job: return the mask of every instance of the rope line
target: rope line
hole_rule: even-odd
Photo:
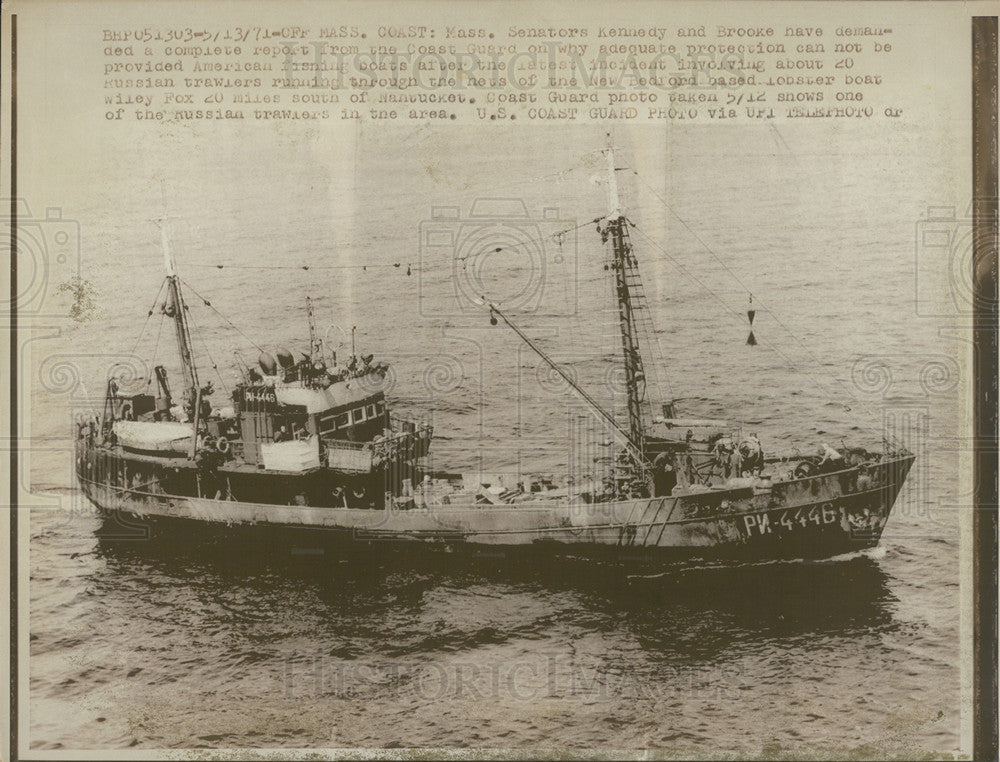
[[[210,363],[215,371],[223,388],[228,396],[229,390],[224,380],[220,370],[211,353],[207,342],[202,331],[195,321],[193,312],[189,316],[194,329],[194,332],[200,339]]]
[[[742,319],[742,315],[734,309],[721,297],[713,291],[700,279],[692,273],[667,252],[665,248],[658,243],[642,230],[633,225],[633,229],[652,245],[661,252],[683,273],[694,281],[733,315]],[[782,357],[792,369],[796,367],[796,362],[777,346],[766,339],[757,339]],[[810,375],[825,379],[833,378],[838,384],[846,389],[846,385],[839,378],[828,373],[816,372]],[[862,424],[868,429],[880,434],[884,438],[895,441],[888,432],[882,431],[869,424]],[[840,403],[846,410],[850,410],[850,406]]]
[[[304,271],[319,270],[363,270],[384,268],[385,269],[400,269],[405,265],[408,274],[421,268],[413,268],[412,263],[396,262],[394,263],[384,263],[353,265],[313,265],[309,264],[297,265],[242,265],[197,263],[184,265],[187,267],[192,267],[209,269],[252,270],[300,270]]]
[[[186,282],[182,279],[181,281],[184,285],[187,288],[207,306],[223,319],[227,324],[241,335],[245,339],[259,351],[263,352],[263,349],[240,329],[227,317],[216,308],[212,304],[209,300],[204,297]]]
[[[140,340],[144,334],[150,318],[154,312],[161,293],[166,282],[166,277],[161,282],[152,306],[149,310],[139,333],[133,346],[130,354],[134,354],[138,347]]]
[[[645,179],[636,169],[629,167],[630,171],[653,193],[663,206],[692,236],[713,259],[735,280],[738,285],[748,293],[753,292],[743,281],[688,224]],[[806,354],[809,360],[815,363],[820,362],[800,338],[791,330],[769,306],[760,302],[758,297],[754,302],[754,307],[767,313],[795,342]],[[634,228],[658,248],[677,266],[686,274],[693,279],[742,321],[742,315],[731,308],[717,295],[692,275],[642,231]],[[835,375],[824,372],[809,373],[820,378],[833,379],[853,399],[857,399],[842,379]],[[775,346],[765,339],[767,346],[780,354],[793,367],[797,366],[793,360]],[[870,412],[876,412],[862,400],[857,401]],[[845,409],[850,410],[850,406],[840,403]],[[891,438],[886,431],[882,435]],[[874,431],[879,431],[871,426],[867,426]]]
[[[152,356],[151,367],[155,368],[156,358],[165,316],[161,312],[161,316],[158,328]],[[147,389],[151,385],[153,378],[151,375],[147,380]]]

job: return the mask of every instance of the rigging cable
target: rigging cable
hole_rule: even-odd
[[[742,315],[727,304],[725,300],[714,292],[700,279],[688,270],[669,254],[663,246],[659,244],[647,234],[633,224],[633,229],[668,258],[676,267],[693,280],[725,308],[730,313],[737,316],[742,320]],[[789,367],[795,368],[799,366],[794,361],[777,346],[769,341],[764,340],[765,344],[787,361]],[[864,424],[866,428],[876,432],[880,432],[883,438],[895,440],[888,432],[882,431],[869,424]],[[830,376],[842,386],[844,386],[843,381],[835,376]],[[819,375],[828,376],[829,374],[814,373],[809,375]],[[845,409],[850,410],[849,406],[840,403]]]
[[[533,237],[529,236],[523,242],[484,250],[457,257],[455,259],[463,262],[474,257],[490,253],[498,253],[503,251],[516,249],[533,244],[540,244],[544,247],[546,239],[550,238],[556,241],[557,245],[561,246],[564,241],[567,234],[596,223],[604,218],[600,218],[591,219],[555,232],[546,236],[537,236]]]
[[[207,306],[213,310],[217,314],[232,328],[251,344],[259,351],[263,352],[264,350],[215,307],[213,306],[211,302],[199,293],[185,281],[181,280],[185,287],[187,288]]]
[[[304,271],[317,270],[363,270],[381,268],[389,268],[402,269],[404,262],[365,264],[355,265],[314,265],[310,264],[296,265],[244,265],[222,264],[211,264],[203,263],[186,265],[186,267],[195,267],[215,269],[248,270],[300,270]],[[411,263],[405,263],[408,276],[414,268]]]
[[[195,321],[192,312],[189,316],[194,329],[194,333],[199,337],[207,355],[212,367],[215,371],[223,388],[228,396],[229,389],[224,380],[220,370],[211,353],[204,335],[200,328]]]
[[[743,289],[751,296],[751,303],[753,302],[751,289],[726,264],[711,248],[666,201],[648,181],[633,168],[629,167],[632,172],[653,194],[670,213],[695,239],[702,247],[736,282]],[[814,356],[803,342],[778,316],[766,303],[763,308],[770,316],[799,346],[806,354],[812,362],[818,363],[818,359]],[[847,391],[850,397],[856,399],[856,395],[851,394],[843,380],[833,374],[821,374],[832,378]],[[797,366],[786,354],[779,352],[788,362],[792,368]],[[871,412],[875,412],[869,405],[863,401],[858,401]],[[725,305],[721,298],[709,291],[715,298]],[[758,298],[757,306],[753,309],[758,309],[762,306]],[[850,410],[848,405],[840,403],[845,409]],[[772,349],[776,349],[775,345],[767,343]],[[671,259],[679,267],[681,266],[672,257]],[[702,282],[702,287],[708,290]]]
[[[703,248],[736,282],[741,288],[751,295],[751,303],[753,302],[751,290],[736,273],[731,270],[726,264],[690,226],[674,210],[662,197],[636,170],[632,169],[633,174],[640,179],[661,202],[671,214],[695,239]],[[755,309],[763,308],[788,335],[792,337],[809,356],[813,361],[817,360],[797,336],[773,311],[768,305],[760,305],[759,296]],[[671,260],[680,268],[676,260]],[[722,300],[717,295],[711,294],[716,298]]]
[[[161,282],[155,298],[154,298],[152,307],[149,309],[145,320],[133,346],[130,354],[134,354],[142,337],[144,334],[150,318],[154,312],[161,293],[166,282],[166,277]]]

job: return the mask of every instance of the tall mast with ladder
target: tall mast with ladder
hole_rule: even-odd
[[[612,268],[614,275],[625,373],[628,413],[628,427],[620,426],[611,414],[601,408],[594,399],[580,388],[573,379],[524,334],[497,306],[483,297],[481,304],[489,307],[493,325],[501,319],[520,336],[524,342],[565,379],[569,385],[591,408],[598,416],[610,425],[624,447],[614,476],[616,495],[636,495],[649,494],[648,472],[655,466],[649,460],[643,414],[646,380],[638,339],[640,328],[637,310],[646,309],[644,292],[628,232],[629,222],[622,211],[618,190],[614,150],[609,137],[605,152],[608,172],[607,187],[609,211],[599,229],[604,242],[612,241]]]
[[[609,209],[603,234],[612,244],[612,269],[614,274],[625,375],[629,424],[628,428],[630,440],[636,445],[641,453],[645,454],[645,431],[643,423],[642,410],[646,379],[638,339],[638,331],[635,310],[642,307],[636,304],[634,297],[643,295],[637,264],[628,233],[628,222],[621,208],[616,173],[614,147],[609,133],[605,152],[608,172],[607,187]]]

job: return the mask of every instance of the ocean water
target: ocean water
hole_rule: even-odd
[[[56,320],[36,333],[29,358],[31,447],[25,452],[36,503],[30,512],[29,728],[33,748],[350,747],[357,746],[587,748],[882,755],[950,752],[959,747],[960,643],[959,527],[964,505],[957,445],[962,344],[918,308],[921,215],[932,205],[961,203],[955,156],[924,131],[819,126],[646,128],[615,132],[621,190],[646,288],[653,334],[646,353],[650,400],[675,399],[682,415],[732,417],[759,435],[768,454],[813,453],[821,443],[878,446],[887,429],[919,456],[877,552],[828,563],[676,570],[640,580],[574,563],[527,568],[374,557],[361,564],[286,558],[197,534],[163,543],[113,539],[74,488],[70,434],[73,416],[97,408],[111,367],[145,383],[154,355],[179,379],[171,326],[146,315],[163,278],[160,217],[187,289],[202,376],[231,389],[236,348],[252,363],[259,349],[307,346],[306,295],[313,297],[319,331],[343,358],[354,325],[359,351],[393,363],[388,395],[397,409],[434,422],[433,467],[451,471],[518,469],[579,477],[598,469],[602,435],[565,386],[502,325],[493,327],[476,297],[493,299],[603,403],[620,411],[615,325],[604,249],[591,221],[606,211],[602,127],[370,128],[340,132],[275,130],[266,136],[227,127],[108,136],[99,180],[69,156],[59,194],[43,200],[79,223],[82,275],[92,284],[95,309],[83,322]],[[930,289],[948,295],[947,265]],[[52,310],[68,310],[67,295],[51,292]],[[746,346],[750,306],[758,345]]]

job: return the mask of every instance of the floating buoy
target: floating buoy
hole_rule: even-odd
[[[748,320],[750,327],[750,329],[746,344],[750,346],[756,346],[757,342],[754,335],[752,327],[756,312],[756,311],[752,306],[752,293],[749,297],[749,302],[750,306],[747,311]]]

